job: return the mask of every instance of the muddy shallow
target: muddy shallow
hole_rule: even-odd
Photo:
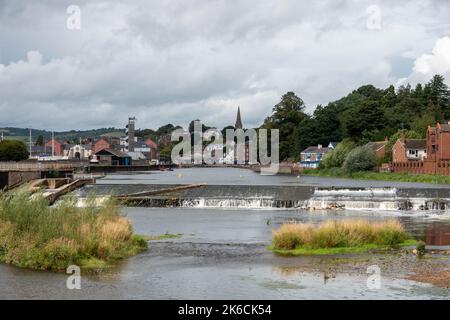
[[[82,275],[81,290],[66,290],[67,275],[18,269],[4,264],[0,265],[0,299],[11,299],[158,299],[322,299],[448,299],[449,289],[409,280],[415,274],[426,274],[436,270],[447,270],[450,264],[450,256],[438,255],[425,259],[417,259],[413,254],[373,254],[312,257],[281,257],[267,251],[266,247],[270,242],[271,230],[285,221],[295,220],[318,222],[328,218],[338,219],[355,216],[379,219],[393,214],[382,215],[372,212],[302,212],[295,210],[246,210],[125,208],[124,212],[132,220],[138,234],[157,235],[167,233],[183,233],[182,237],[178,239],[152,242],[149,251],[124,261],[111,270],[95,275]],[[436,225],[445,230],[450,230],[450,220],[443,218],[415,217],[400,215],[399,217],[409,231],[419,238],[424,238]],[[367,267],[377,264],[381,270],[381,289],[369,289],[367,285]]]

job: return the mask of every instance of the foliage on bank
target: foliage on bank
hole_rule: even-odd
[[[24,142],[17,140],[2,140],[4,141],[0,141],[0,161],[19,161],[23,160],[28,159],[29,155],[28,150],[27,152],[27,147]]]
[[[320,168],[333,168],[342,167],[349,153],[355,148],[356,148],[356,144],[352,141],[347,139],[339,143],[334,150],[329,151],[325,156],[323,160],[320,164]]]
[[[370,85],[364,85],[338,100],[330,102],[326,106],[319,105],[311,115],[306,112],[307,108],[302,99],[293,92],[289,92],[281,97],[281,101],[274,106],[272,115],[266,118],[261,128],[280,130],[280,160],[299,158],[300,151],[310,146],[322,145],[347,139],[351,140],[359,145],[363,145],[370,141],[381,141],[388,137],[393,137],[398,131],[403,129],[411,133],[412,137],[424,138],[428,126],[438,121],[442,122],[450,119],[450,91],[443,76],[435,75],[431,80],[424,84],[418,84],[413,88],[409,83],[396,88],[392,85],[387,88],[380,89]]]
[[[308,175],[327,177],[332,177],[352,179],[367,180],[393,181],[398,182],[428,183],[439,184],[450,184],[450,176],[432,175],[420,174],[400,173],[382,173],[373,171],[353,172],[349,172],[341,168],[331,168],[329,169],[325,169],[315,170],[307,169],[303,171],[303,174]]]
[[[377,221],[371,222],[367,220],[355,219],[347,219],[349,220],[326,221],[317,226],[310,223],[290,223],[284,224],[278,229],[273,231],[271,249],[275,252],[294,255],[311,254],[357,253],[379,248],[389,248],[410,245],[416,243],[407,234],[401,224],[398,220],[393,220]]]
[[[105,267],[118,260],[137,254],[147,248],[147,241],[140,236],[134,234],[130,221],[119,214],[117,206],[110,202],[97,206],[94,199],[89,200],[84,208],[77,208],[75,199],[68,198],[62,201],[55,206],[49,207],[46,199],[40,194],[31,195],[23,189],[0,194],[0,261],[21,267],[46,270],[64,270],[70,265],[76,265],[87,268],[98,268]]]

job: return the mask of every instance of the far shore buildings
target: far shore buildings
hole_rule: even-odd
[[[450,175],[450,123],[443,124],[437,123],[435,127],[428,126],[426,139],[408,139],[400,138],[393,147],[393,154],[392,171],[397,172],[404,172],[418,174],[429,174]]]
[[[64,151],[63,145],[61,142],[55,139],[51,139],[45,143],[45,147],[47,151],[48,149],[49,154],[53,156],[63,156],[63,149]]]
[[[101,150],[103,149],[107,149],[111,148],[111,144],[107,139],[102,137],[102,138],[99,139],[93,142],[92,147],[92,152],[95,154]]]
[[[426,139],[406,139],[403,137],[398,139],[394,145],[392,149],[393,162],[396,163],[400,162],[415,161],[423,161],[427,154],[427,143]]]
[[[385,140],[381,141],[368,142],[365,146],[373,150],[375,153],[378,159],[384,159],[386,152],[386,146],[388,143],[388,139],[386,136]]]
[[[68,160],[83,161],[95,160],[96,164],[99,158],[103,159],[99,163],[111,165],[131,165],[132,160],[134,164],[146,165],[158,163],[159,158],[158,151],[158,145],[153,140],[149,138],[145,140],[136,137],[135,130],[135,124],[136,118],[129,118],[126,128],[127,136],[102,136],[94,140],[90,139],[81,140],[77,143],[73,144],[67,141],[62,141],[55,139],[51,139],[45,142],[43,146],[38,146],[32,145],[30,148],[30,159],[36,159],[42,161]]]
[[[318,168],[326,153],[335,148],[337,144],[336,142],[330,142],[328,146],[324,147],[320,144],[317,146],[311,146],[302,151],[300,155],[300,167],[307,169],[316,169]]]

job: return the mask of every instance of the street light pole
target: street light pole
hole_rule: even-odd
[[[32,130],[30,126],[29,131],[29,156],[31,159],[32,153]]]

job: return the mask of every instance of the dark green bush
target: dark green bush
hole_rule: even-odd
[[[19,161],[28,159],[29,155],[29,154],[27,150],[27,146],[22,141],[16,140],[3,140],[5,141],[0,141],[0,161]]]
[[[343,165],[344,170],[349,173],[373,170],[377,164],[377,158],[374,151],[368,147],[362,146],[364,147],[358,147],[352,150],[348,155]]]

